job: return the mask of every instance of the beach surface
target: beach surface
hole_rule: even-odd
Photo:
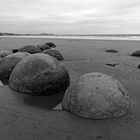
[[[50,38],[46,39],[28,38],[13,38],[7,37],[0,39],[0,49],[6,49],[19,48],[25,45],[32,45],[43,44],[47,42],[53,42],[56,44],[56,48],[60,51],[64,58],[63,64],[69,72],[71,81],[71,85],[75,83],[81,75],[92,72],[100,72],[111,76],[119,80],[125,87],[128,91],[131,101],[131,106],[130,110],[127,115],[120,118],[116,118],[101,120],[91,120],[80,118],[72,114],[61,109],[61,102],[63,98],[64,92],[63,92],[48,96],[31,96],[20,93],[15,92],[11,90],[8,86],[7,80],[1,79],[4,84],[5,85],[0,87],[0,140],[68,140],[140,140],[140,71],[137,67],[140,63],[140,58],[130,56],[131,53],[135,51],[140,49],[140,41],[107,40],[98,40],[64,39],[54,39]],[[120,52],[118,53],[110,53],[104,52],[108,49],[114,49]],[[115,66],[110,66],[110,64],[115,64]]]

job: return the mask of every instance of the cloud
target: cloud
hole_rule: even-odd
[[[125,33],[129,32],[135,33],[140,31],[140,27],[138,26],[140,23],[140,1],[138,0],[80,0],[38,0],[0,0],[0,31],[25,32],[43,32],[66,33],[117,33],[115,32]]]

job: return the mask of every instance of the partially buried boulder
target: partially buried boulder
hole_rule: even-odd
[[[47,50],[42,53],[47,54],[48,54],[53,57],[54,57],[58,60],[60,61],[65,59],[63,57],[61,54],[58,50],[52,49],[48,49],[50,50]]]
[[[59,63],[56,59],[48,55],[40,53],[36,54],[34,54],[26,58],[17,65],[12,72],[9,80],[9,84],[11,88],[12,89],[19,92],[28,94],[37,95],[45,95],[57,93],[61,91],[62,91],[66,90],[69,85],[70,80],[68,72],[64,66]]]
[[[9,55],[0,60],[0,78],[9,78],[12,71],[16,65],[18,63],[26,57],[30,55],[29,53],[23,52],[19,52],[21,53],[17,53]]]
[[[8,50],[0,50],[0,57],[3,58],[13,53],[11,52],[13,51]]]
[[[131,56],[140,57],[140,50],[138,50],[134,52],[131,54]]]
[[[129,106],[129,97],[126,90],[118,81],[111,77],[107,75],[99,73],[90,73],[82,76],[76,84],[77,85],[70,86],[66,92],[63,99],[62,103],[62,107],[66,110],[76,115],[84,118],[97,119],[102,119],[106,118],[119,117],[124,115],[128,112]]]
[[[49,43],[44,43],[49,46],[51,47],[49,48],[55,48],[57,46],[52,42],[47,42]]]
[[[42,51],[43,51],[47,50],[51,48],[49,45],[44,44],[42,45],[37,45],[38,48]]]
[[[108,49],[107,51],[106,49],[106,52],[113,53],[120,53],[116,50],[112,49]]]
[[[28,46],[24,46],[19,49],[19,52],[27,52],[31,54],[38,53],[42,52],[41,51],[40,49],[35,46],[31,45],[26,45]]]

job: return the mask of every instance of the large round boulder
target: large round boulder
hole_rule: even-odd
[[[44,43],[49,46],[51,47],[49,48],[55,48],[57,46],[52,42],[46,42],[48,43]]]
[[[43,51],[44,54],[47,54],[51,56],[56,58],[56,59],[60,61],[65,59],[63,57],[61,54],[58,50],[52,49],[50,49],[48,50]]]
[[[42,51],[43,51],[47,50],[51,48],[49,45],[44,44],[42,45],[37,45],[38,48]]]
[[[97,119],[102,119],[106,118],[119,117],[124,115],[128,112],[129,106],[129,97],[125,88],[118,81],[111,77],[107,75],[99,73],[90,73],[82,76],[79,80],[75,85],[69,87],[65,94],[62,103],[63,110],[64,109],[76,115],[84,118]]]
[[[24,46],[19,49],[19,52],[27,52],[31,54],[38,53],[42,52],[41,51],[38,47],[31,45],[26,45],[28,46]]]
[[[41,53],[37,53],[39,54],[34,54],[26,58],[17,65],[16,66],[12,72],[9,81],[10,88],[16,91],[28,94],[37,95],[45,95],[57,93],[61,91],[62,91],[66,90],[69,85],[70,80],[68,72],[64,66],[59,63],[56,59],[48,55]]]
[[[0,60],[0,78],[9,78],[12,71],[16,65],[18,63],[23,59],[31,54],[24,52],[18,52],[20,53],[15,53],[7,56]]]
[[[0,57],[3,58],[13,53],[11,52],[13,51],[8,50],[0,50]]]
[[[138,50],[134,52],[130,55],[136,57],[140,57],[140,50]]]

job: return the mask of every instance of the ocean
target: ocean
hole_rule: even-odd
[[[10,36],[1,36],[1,38],[7,37],[22,38],[53,38],[68,39],[82,39],[97,40],[132,40],[136,41],[138,40],[139,42],[140,38],[140,34],[104,34],[102,35],[26,35],[12,36],[14,35]]]

